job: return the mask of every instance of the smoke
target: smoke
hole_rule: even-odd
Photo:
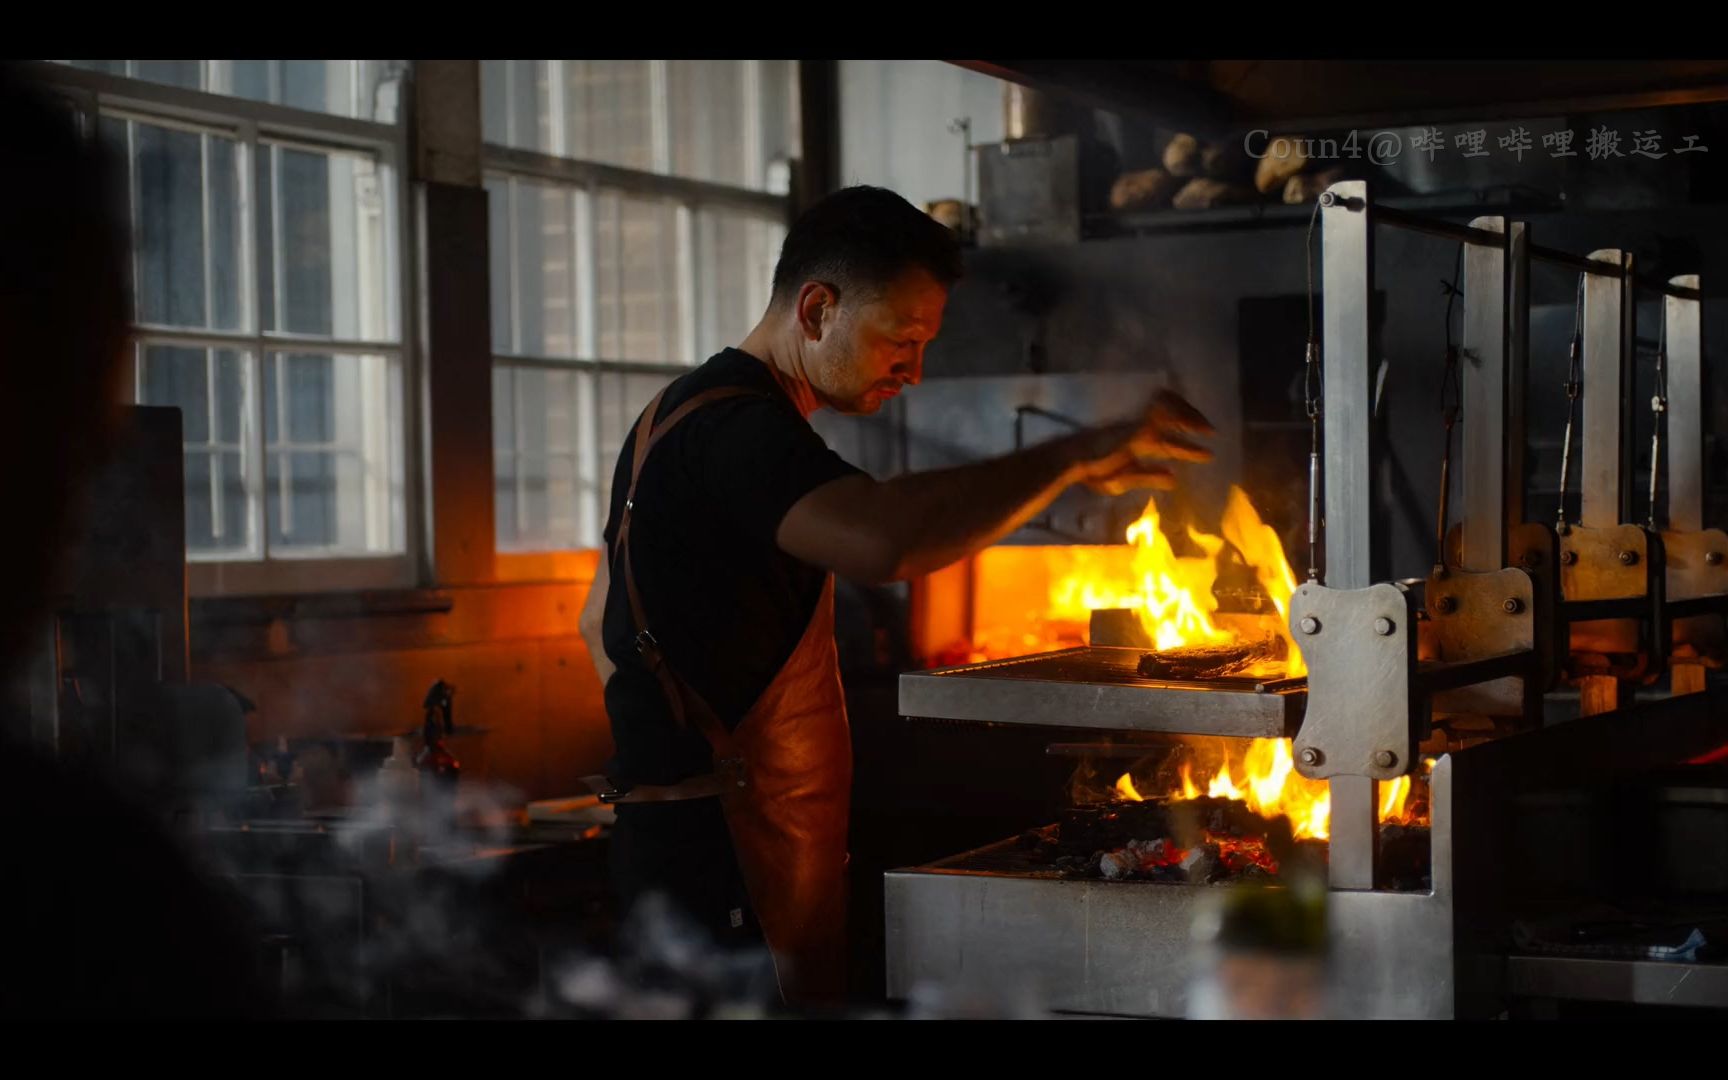
[[[604,1019],[733,1019],[766,1018],[779,1013],[777,985],[773,963],[766,948],[724,949],[662,896],[651,894],[639,902],[622,925],[612,957],[579,954],[564,958],[550,971],[544,1000],[534,1003],[540,1015]]]
[[[249,903],[283,1012],[291,1016],[384,1016],[418,1012],[499,1015],[519,1015],[524,979],[533,980],[539,966],[530,927],[510,906],[507,885],[516,809],[525,803],[518,793],[504,785],[464,780],[455,805],[396,787],[382,773],[354,781],[351,812],[303,820],[248,820],[209,828],[198,851],[214,874],[232,881]],[[212,807],[206,819],[217,819],[232,807]]]
[[[386,771],[354,781],[351,811],[319,821],[255,821],[209,831],[203,853],[214,870],[238,884],[277,963],[271,971],[288,1017],[385,1017],[438,1016],[564,1019],[747,1019],[798,1016],[781,1005],[774,964],[765,946],[742,949],[721,944],[662,895],[647,895],[605,939],[570,932],[582,918],[576,910],[537,911],[519,901],[524,882],[510,859],[523,798],[507,786],[464,778],[454,814],[439,800],[425,800]],[[902,1015],[916,1019],[1041,1018],[1048,1012],[1031,986],[924,985],[913,993]],[[852,1018],[890,1018],[894,1013],[852,1012]]]

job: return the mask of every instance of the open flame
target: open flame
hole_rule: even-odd
[[[1227,758],[1204,784],[1205,796],[1242,802],[1265,818],[1288,817],[1296,839],[1329,839],[1330,793],[1328,782],[1308,779],[1295,770],[1290,739],[1254,739],[1238,764],[1239,777],[1232,773],[1232,763]],[[1383,824],[1425,824],[1424,816],[1409,805],[1413,779],[1404,776],[1379,784],[1378,821]],[[1182,764],[1180,782],[1161,798],[1171,801],[1186,801],[1201,797],[1201,784],[1193,778],[1191,762]],[[1126,772],[1116,781],[1115,794],[1126,801],[1145,801]],[[1435,759],[1424,759],[1424,772],[1431,770]]]
[[[1214,588],[1227,545],[1239,554],[1276,610],[1277,617],[1258,620],[1260,632],[1282,640],[1284,660],[1258,662],[1242,673],[1266,676],[1300,676],[1307,670],[1287,625],[1290,598],[1298,586],[1275,531],[1264,523],[1241,488],[1231,486],[1221,524],[1222,537],[1187,528],[1187,537],[1199,555],[1179,555],[1161,525],[1156,500],[1149,500],[1142,515],[1126,530],[1132,556],[1125,574],[1119,561],[1098,558],[1077,560],[1070,572],[1051,585],[1049,606],[1051,618],[1082,618],[1095,609],[1128,608],[1135,610],[1148,637],[1161,652],[1187,646],[1229,644],[1241,640],[1241,630],[1220,623]]]
[[[1409,776],[1401,776],[1392,781],[1379,783],[1381,796],[1378,817],[1381,822],[1402,821],[1405,816],[1405,805],[1410,793],[1411,783]]]

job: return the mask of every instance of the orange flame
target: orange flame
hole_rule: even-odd
[[[1232,773],[1228,758],[1205,783],[1205,795],[1243,803],[1267,819],[1283,816],[1289,819],[1294,837],[1320,840],[1329,838],[1330,792],[1328,783],[1305,778],[1295,771],[1290,739],[1254,739],[1239,763],[1240,781]],[[1405,776],[1380,784],[1380,799],[1377,818],[1380,823],[1418,824],[1418,815],[1405,809],[1412,790],[1411,777]],[[1198,799],[1202,791],[1192,776],[1190,763],[1182,764],[1180,785],[1163,797],[1171,802]],[[1145,801],[1126,772],[1116,782],[1115,793],[1127,801]]]
[[[1219,625],[1214,587],[1227,542],[1242,556],[1278,614],[1262,619],[1263,632],[1283,640],[1285,660],[1257,663],[1243,673],[1266,676],[1300,676],[1307,670],[1287,625],[1290,598],[1298,585],[1275,531],[1263,522],[1244,492],[1232,485],[1221,524],[1222,537],[1187,528],[1187,538],[1200,555],[1179,556],[1161,525],[1156,500],[1149,500],[1141,516],[1127,528],[1126,538],[1132,553],[1125,573],[1120,561],[1093,552],[1076,551],[1072,567],[1050,587],[1047,617],[1052,620],[1083,620],[1092,609],[1130,608],[1135,610],[1148,637],[1160,651],[1205,644],[1226,644],[1241,640],[1238,629]]]
[[[1405,816],[1405,804],[1410,793],[1411,783],[1409,776],[1401,776],[1392,781],[1379,783],[1381,798],[1378,816],[1380,822],[1401,822]]]
[[[1296,579],[1286,559],[1276,531],[1262,521],[1244,492],[1232,484],[1221,524],[1225,539],[1238,550],[1245,562],[1254,570],[1259,585],[1274,606],[1278,616],[1276,627],[1286,646],[1285,675],[1291,677],[1306,675],[1306,667],[1299,649],[1288,628],[1290,600],[1297,587]]]

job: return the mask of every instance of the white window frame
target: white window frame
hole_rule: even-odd
[[[594,381],[611,374],[661,375],[671,380],[700,362],[698,342],[714,339],[712,305],[703,303],[704,283],[697,269],[701,264],[700,211],[711,209],[731,211],[739,216],[789,223],[793,204],[790,195],[562,156],[568,147],[566,126],[561,122],[562,92],[551,95],[553,154],[487,142],[481,150],[487,180],[526,181],[575,193],[580,197],[572,223],[579,331],[579,358],[552,357],[516,352],[494,352],[493,367],[587,372]],[[597,232],[593,208],[599,195],[610,192],[657,199],[675,206],[677,258],[683,306],[678,351],[684,363],[647,363],[600,356],[595,334]],[[537,578],[554,574],[568,562],[587,558],[593,548],[542,548],[500,544],[496,557],[500,578]],[[658,168],[669,169],[672,156],[666,85],[668,60],[650,61],[652,158]],[[600,445],[600,395],[595,381],[575,451],[577,459],[608,470],[607,448]],[[519,342],[518,293],[513,283],[507,291],[510,311],[493,311],[493,319],[511,320],[504,341]],[[601,504],[610,478],[603,475],[594,493],[595,507],[582,509],[603,527],[610,508]],[[755,147],[762,139],[760,109],[750,109],[746,118],[746,144]],[[563,87],[562,61],[547,61],[551,85]],[[506,101],[513,101],[517,65],[506,65]],[[760,71],[746,70],[748,95],[760,96]],[[523,486],[519,471],[516,504],[522,514]],[[515,125],[515,110],[505,108],[506,124]],[[506,208],[507,220],[514,230],[516,215]],[[516,455],[523,453],[518,425]],[[767,282],[763,283],[763,305],[767,299]],[[509,263],[515,272],[514,249]]]
[[[394,449],[403,464],[403,551],[371,555],[329,557],[314,553],[270,553],[262,503],[272,496],[266,485],[261,381],[249,397],[247,410],[255,410],[248,450],[248,488],[259,493],[258,505],[250,508],[263,554],[188,556],[188,589],[192,596],[262,595],[411,587],[418,582],[418,553],[423,547],[422,417],[413,388],[419,385],[415,280],[412,253],[410,166],[406,100],[399,101],[397,122],[388,124],[167,85],[45,61],[30,64],[36,74],[74,102],[92,136],[96,119],[104,116],[220,133],[246,146],[247,167],[242,174],[242,201],[250,203],[256,170],[252,157],[265,143],[287,143],[322,152],[356,152],[372,155],[388,170],[393,181],[384,188],[386,241],[397,291],[396,336],[390,341],[358,341],[266,331],[258,309],[256,223],[247,211],[242,238],[242,302],[251,330],[234,332],[129,324],[129,404],[139,399],[137,349],[154,344],[242,350],[253,355],[258,379],[262,380],[266,355],[294,352],[382,356],[396,361],[400,374],[401,446]],[[405,100],[412,78],[411,68],[399,91]]]

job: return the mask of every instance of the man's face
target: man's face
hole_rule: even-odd
[[[842,413],[872,415],[906,386],[921,382],[924,348],[938,333],[949,290],[922,268],[913,268],[874,294],[860,288],[828,305],[815,317],[821,331],[807,353],[806,374],[823,403]],[[810,285],[801,297],[806,315],[810,313]]]

